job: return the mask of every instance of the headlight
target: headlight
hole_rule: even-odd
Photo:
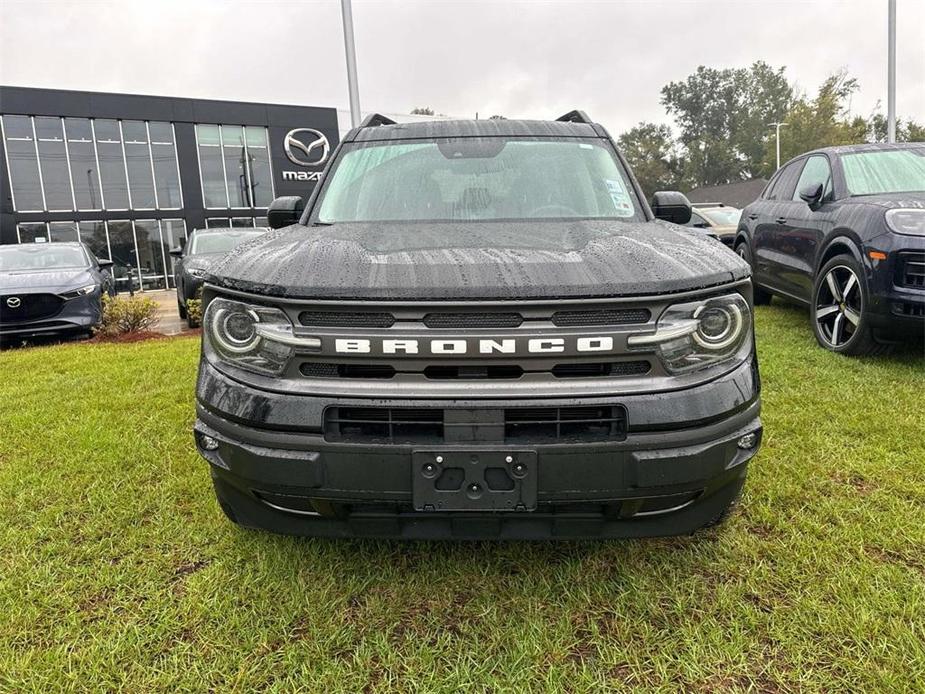
[[[199,268],[189,268],[188,271],[189,275],[197,279],[203,279],[207,276],[207,272],[203,269]]]
[[[60,296],[66,299],[71,299],[91,294],[98,287],[94,283],[68,292],[61,293]]]
[[[288,361],[297,349],[305,351],[317,351],[320,347],[320,339],[295,335],[290,321],[284,312],[278,309],[218,298],[209,303],[203,322],[206,347],[220,360],[257,373],[268,375],[280,375],[284,370]]]
[[[897,233],[910,235],[925,236],[925,209],[911,208],[899,208],[886,211],[885,217],[887,225],[891,230]]]
[[[676,374],[684,373],[726,362],[745,360],[752,348],[752,332],[751,313],[745,299],[736,293],[704,300],[672,305],[660,316],[655,333],[631,335],[626,342],[631,350],[655,350],[669,373]]]

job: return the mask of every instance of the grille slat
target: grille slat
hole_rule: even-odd
[[[903,257],[900,277],[902,286],[918,289],[925,289],[925,254],[917,255],[907,255]]]
[[[633,309],[602,309],[559,311],[553,314],[551,320],[554,325],[561,327],[584,326],[619,325],[645,323],[651,318],[650,310],[643,308]]]
[[[608,440],[624,440],[627,428],[625,407],[617,405],[586,407],[511,408],[488,410],[455,410],[412,408],[352,408],[332,407],[325,411],[325,439],[332,442],[393,444],[438,443],[458,441],[452,432],[462,429],[480,432],[473,440],[480,443],[516,443],[531,444],[569,442],[581,443]]]
[[[302,326],[327,327],[357,327],[388,328],[395,324],[395,317],[389,312],[337,312],[315,311],[302,311],[299,315],[299,320]]]
[[[436,329],[467,328],[513,328],[518,327],[524,322],[521,314],[512,312],[508,313],[466,312],[464,313],[430,313],[424,316],[423,322],[426,327]]]

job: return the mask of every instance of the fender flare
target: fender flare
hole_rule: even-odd
[[[817,256],[814,266],[814,275],[817,274],[824,264],[833,256],[846,252],[853,256],[858,263],[864,266],[864,258],[859,246],[859,242],[846,230],[836,230],[826,241]]]

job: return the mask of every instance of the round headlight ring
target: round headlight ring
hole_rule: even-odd
[[[695,342],[702,347],[712,350],[723,350],[736,343],[740,337],[744,323],[742,313],[739,307],[733,304],[715,305],[698,307],[693,316],[699,320],[698,330],[692,336]],[[722,330],[717,333],[704,333],[704,319],[715,313],[722,314],[726,321]]]
[[[256,330],[256,324],[260,321],[258,316],[253,310],[235,311],[225,308],[220,308],[215,314],[212,321],[213,325],[212,333],[216,341],[223,350],[230,353],[239,354],[252,351],[257,345],[261,339]],[[241,329],[245,327],[240,321],[250,319],[250,329],[249,334],[241,334]],[[234,321],[239,321],[237,325]]]

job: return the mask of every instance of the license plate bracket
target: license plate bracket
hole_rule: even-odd
[[[537,508],[537,453],[529,450],[482,450],[471,449],[467,450],[412,451],[413,504],[416,511],[511,511],[531,511]]]

